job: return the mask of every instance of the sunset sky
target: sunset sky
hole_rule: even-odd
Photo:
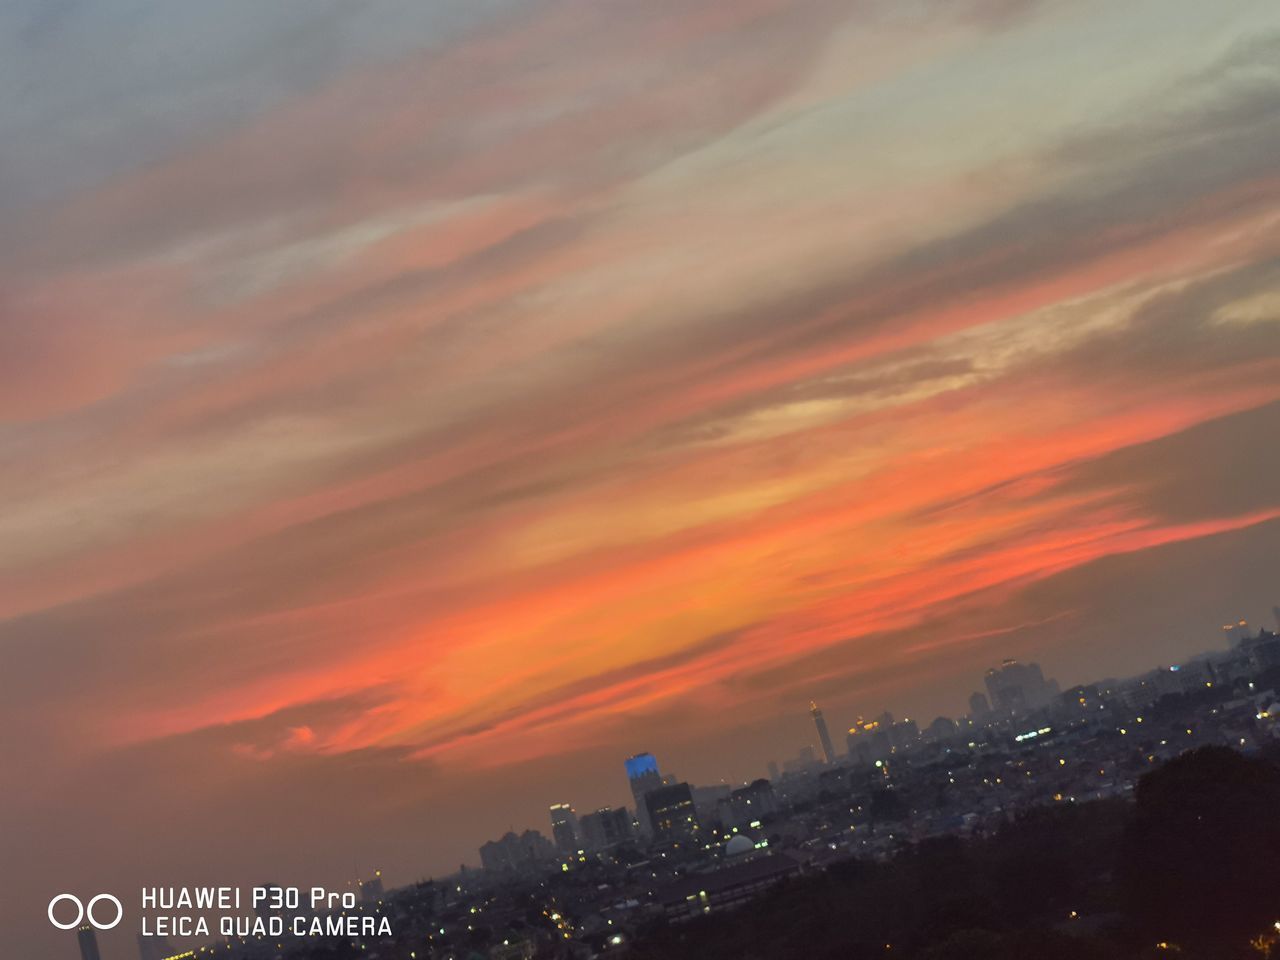
[[[695,783],[757,776],[811,741],[810,697],[840,732],[859,714],[961,715],[986,666],[1008,656],[1037,660],[1064,685],[1169,663],[1217,643],[1226,618],[1269,626],[1280,588],[1280,3],[1188,0],[1046,3],[1029,0],[514,0],[187,2],[19,0],[0,7],[0,857],[7,868],[0,926],[44,956],[75,956],[43,917],[50,895],[160,884],[341,881],[380,865],[394,884],[453,870],[510,826],[546,829],[549,802],[589,809],[628,799],[621,758],[642,749]],[[104,941],[110,960],[133,956],[129,934]]]

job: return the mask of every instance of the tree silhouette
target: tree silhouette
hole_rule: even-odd
[[[1154,939],[1183,943],[1212,955],[1245,944],[1249,937],[1271,927],[1280,916],[1280,906],[1271,877],[1280,857],[1280,768],[1221,747],[1204,747],[1183,755],[1142,778],[1137,789],[1137,808],[1124,839],[1120,876],[1131,912]]]

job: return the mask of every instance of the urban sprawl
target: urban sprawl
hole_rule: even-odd
[[[636,936],[655,923],[671,924],[739,907],[789,877],[823,871],[848,859],[885,860],[930,837],[983,837],[1034,807],[1130,796],[1143,773],[1192,748],[1215,744],[1251,754],[1280,736],[1280,635],[1239,621],[1223,627],[1225,645],[1187,661],[1123,680],[1110,679],[1062,690],[1034,664],[1007,660],[985,672],[985,692],[973,693],[967,717],[939,717],[926,725],[887,714],[854,720],[839,747],[818,704],[809,704],[816,742],[782,764],[768,763],[769,777],[738,785],[697,786],[671,774],[648,752],[627,758],[622,767],[635,805],[578,813],[568,801],[549,806],[549,836],[536,829],[508,833],[479,848],[482,867],[384,892],[380,874],[360,883],[356,915],[390,920],[391,935],[338,941],[281,941],[268,937],[226,939],[177,953],[159,938],[138,938],[142,960],[181,958],[365,957],[369,960],[519,960],[624,956]]]

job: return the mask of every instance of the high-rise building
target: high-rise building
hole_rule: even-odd
[[[365,903],[377,903],[384,895],[384,889],[380,870],[377,870],[372,878],[357,881],[360,894],[361,901]]]
[[[783,774],[802,774],[812,771],[818,764],[815,751],[813,745],[804,745],[793,758],[783,762]]]
[[[872,734],[878,729],[879,723],[875,720],[867,720],[859,716],[852,727],[848,731],[846,741],[847,754],[851,760],[865,764],[873,760]]]
[[[555,861],[555,846],[544,836],[535,830],[527,830],[518,835],[510,831],[497,841],[486,842],[479,850],[482,866],[487,871],[497,873],[513,873],[526,872]]]
[[[656,759],[652,754],[647,752],[635,755],[627,759],[624,763],[630,785],[634,796],[638,794],[642,796],[644,792],[662,786],[663,782]]]
[[[612,808],[607,807],[584,815],[579,822],[585,847],[594,851],[604,850],[626,842],[632,838],[633,832],[632,819],[626,807]]]
[[[717,811],[722,827],[728,828],[749,826],[777,813],[778,807],[772,784],[768,780],[758,779],[750,784],[735,790],[726,798],[719,801]]]
[[[646,794],[664,785],[664,779],[660,773],[656,759],[651,753],[645,752],[629,757],[624,762],[631,792],[636,804],[637,818],[644,833],[649,836],[653,835],[652,825],[648,818],[648,811],[644,801]]]
[[[550,806],[550,818],[552,826],[552,834],[555,845],[561,852],[571,854],[577,851],[579,847],[579,827],[576,813],[569,803],[557,803]]]
[[[991,712],[991,706],[987,696],[980,692],[974,692],[969,699],[970,717],[975,720],[981,720],[987,717]]]
[[[860,716],[848,732],[846,743],[849,756],[854,761],[865,764],[888,757],[894,748],[893,735],[895,722],[891,713],[886,712],[875,719],[869,721]]]
[[[819,738],[824,757],[824,762],[829,765],[835,763],[835,753],[825,720],[821,710],[814,701],[811,701],[811,712]]]
[[[697,838],[701,828],[694,803],[692,789],[689,784],[683,782],[660,787],[645,794],[644,801],[655,840],[662,842],[690,842]]]
[[[932,742],[944,742],[956,736],[958,732],[957,724],[948,717],[939,716],[927,727],[926,736]]]
[[[1047,705],[1059,692],[1056,684],[1046,681],[1038,664],[1034,663],[1024,664],[1012,659],[1006,659],[999,668],[990,668],[985,675],[985,682],[993,710],[1003,713],[1015,714],[1037,709]]]
[[[920,740],[920,731],[917,723],[908,717],[894,723],[889,728],[891,746],[898,750],[908,749]]]
[[[766,763],[770,781],[775,782],[779,780],[781,776],[779,766],[775,760],[771,760]]]
[[[1270,669],[1280,665],[1280,637],[1260,629],[1258,633],[1241,644],[1241,649],[1248,651],[1249,661],[1256,671],[1261,671]]]
[[[88,924],[84,924],[77,930],[77,936],[81,960],[101,960],[96,934],[94,927]]]
[[[1246,640],[1250,638],[1250,631],[1247,623],[1243,618],[1237,622],[1225,624],[1222,628],[1228,647],[1233,649],[1237,647]]]
[[[691,787],[694,802],[698,817],[700,823],[709,823],[715,819],[718,803],[731,794],[733,788],[729,785],[721,783],[712,785]]]

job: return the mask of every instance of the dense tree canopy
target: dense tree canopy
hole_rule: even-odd
[[[1220,942],[1242,941],[1280,920],[1280,900],[1273,877],[1280,862],[1280,769],[1266,761],[1246,758],[1227,748],[1205,747],[1177,758],[1140,780],[1135,812],[1126,832],[1122,870],[1127,905],[1145,930],[1161,940],[1180,941],[1206,950]]]

